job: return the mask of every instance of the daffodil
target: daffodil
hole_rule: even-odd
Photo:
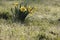
[[[28,7],[28,11],[31,12],[32,12],[32,8],[29,6]]]
[[[27,11],[26,7],[22,6],[20,9],[20,11],[24,12]]]
[[[18,4],[18,3],[14,3],[14,4],[17,8]]]

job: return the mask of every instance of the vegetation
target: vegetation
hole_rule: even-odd
[[[15,19],[20,19],[22,23],[24,21],[27,15],[31,13],[33,8],[29,7],[31,6],[27,7],[27,5],[21,6],[21,4],[16,3],[14,4],[15,6],[15,12],[13,12],[14,11],[12,7],[11,10],[11,11],[16,14],[13,15],[15,15]]]
[[[4,1],[4,0],[0,2],[0,40],[60,40],[60,4],[59,6],[60,2],[59,4],[60,0],[51,0],[53,1],[47,0],[36,0],[38,1],[34,0],[36,1],[32,0],[26,1],[22,0],[24,1],[20,0],[18,0],[14,1],[16,0],[12,1]],[[24,20],[24,23],[21,23],[21,20],[23,22]],[[26,5],[24,4],[29,3]],[[26,12],[27,15],[25,15]],[[32,13],[30,12],[33,11]],[[51,1],[51,5],[50,3]]]

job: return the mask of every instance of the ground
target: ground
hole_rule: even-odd
[[[32,16],[30,15],[27,16],[25,21],[26,22],[22,23],[18,21],[15,21],[13,22],[9,19],[10,20],[0,19],[0,40],[60,40],[60,2],[59,4],[60,0],[52,0],[54,1],[46,0],[47,1],[42,0],[40,1],[29,1],[28,4],[29,5],[33,7],[36,7],[36,9]],[[9,10],[6,11],[9,11],[11,15],[12,15],[12,14],[9,9],[10,9],[10,7],[14,6],[12,4],[15,2],[20,2],[18,1],[4,1],[0,2],[1,3],[0,6],[0,13],[7,10],[4,10],[4,8]],[[22,2],[22,1],[21,0],[21,2]],[[3,11],[2,12],[2,10],[3,10]]]

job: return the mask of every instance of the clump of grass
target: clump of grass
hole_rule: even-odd
[[[0,15],[0,19],[6,19],[4,20],[10,19],[11,16],[8,10],[3,8],[4,9],[1,9]],[[2,12],[2,10],[3,10],[3,11]]]

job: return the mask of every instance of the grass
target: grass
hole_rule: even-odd
[[[19,21],[13,21],[9,19],[10,20],[0,19],[0,40],[60,40],[60,21],[57,20],[60,19],[60,7],[57,4],[56,5],[47,5],[43,3],[39,5],[39,4],[35,4],[35,3],[29,4],[29,5],[36,7],[38,10],[35,11],[34,14],[31,16],[31,15],[29,15],[26,17],[26,19],[25,19],[25,23],[22,24]],[[13,13],[10,12],[10,7],[14,6],[12,4],[9,4],[9,2],[6,2],[5,7],[3,7],[4,6],[4,4],[0,6],[0,13],[3,13],[3,12],[5,13],[6,12],[8,11],[9,12],[9,15],[13,15]],[[8,3],[9,5],[6,4]],[[11,5],[9,6],[9,5]],[[4,10],[4,9],[6,9]],[[12,2],[13,3],[13,2]],[[57,5],[57,6],[56,5]],[[3,10],[3,11],[2,10]]]

